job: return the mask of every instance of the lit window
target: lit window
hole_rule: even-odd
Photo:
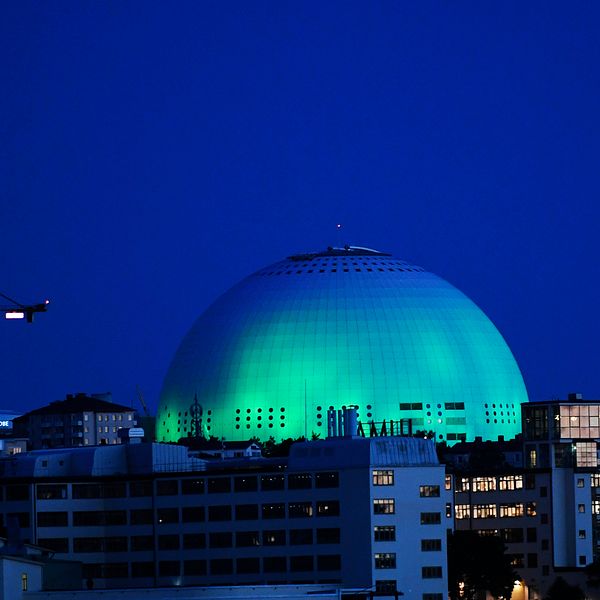
[[[450,475],[446,475],[445,478],[445,489],[447,490],[451,490],[452,488],[452,476]]]
[[[519,489],[523,489],[523,475],[510,475],[508,476],[502,476],[498,478],[498,489],[502,491],[510,491]]]
[[[481,492],[496,491],[496,477],[474,477],[472,480],[472,490],[475,492]]]
[[[497,509],[496,504],[477,504],[473,506],[473,518],[495,518],[497,515]]]
[[[522,517],[524,514],[524,507],[522,503],[510,503],[506,504],[500,504],[499,509],[499,515],[501,518],[518,517]]]
[[[27,591],[28,589],[28,577],[27,573],[22,573],[21,576],[21,587],[22,591]]]
[[[99,422],[102,421],[102,417],[103,416],[99,415],[98,414],[97,419]]]
[[[582,478],[578,478],[577,481],[577,487],[582,488],[584,487],[584,479]]]
[[[578,504],[578,512],[581,513],[585,513],[585,504]]]
[[[455,516],[457,520],[466,519],[470,518],[470,505],[466,504],[463,504],[459,505],[455,505]]]
[[[374,499],[373,504],[373,510],[374,514],[395,514],[395,499]]]
[[[88,421],[88,419],[89,415],[88,414],[84,414],[84,421]]]
[[[372,484],[375,486],[388,486],[394,484],[394,470],[374,470],[372,474]]]
[[[419,488],[420,497],[440,497],[440,485],[421,485]]]

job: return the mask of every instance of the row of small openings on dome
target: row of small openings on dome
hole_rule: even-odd
[[[403,261],[398,260],[394,262],[390,261],[352,262],[351,263],[345,262],[339,263],[332,261],[324,261],[310,264],[306,263],[299,268],[293,266],[280,263],[268,269],[258,272],[257,275],[265,276],[301,274],[306,273],[324,273],[329,272],[333,273],[340,272],[384,272],[388,271],[395,272],[425,272],[423,268],[411,265]]]
[[[317,421],[316,425],[319,427],[323,426],[323,406],[316,406],[316,415]],[[366,413],[367,419],[372,417],[371,409],[372,411],[372,407],[370,404],[365,406],[368,412]],[[352,405],[356,410],[356,415],[358,419],[360,416],[360,405]],[[335,408],[332,404],[328,409],[330,411],[335,410]],[[343,411],[348,408],[345,404],[341,407]]]
[[[286,416],[284,407],[280,408],[279,420],[275,420],[276,412],[273,407],[269,407],[265,413],[261,407],[254,409],[257,414],[255,418],[255,426],[260,430],[264,425],[269,428],[273,428],[278,421],[281,428],[285,428],[285,420]],[[242,424],[245,424],[246,428],[250,429],[252,425],[252,408],[247,408],[244,414],[239,407],[235,412],[235,428],[240,429]]]
[[[177,423],[177,432],[181,433],[182,428],[184,433],[187,433],[188,429],[188,425],[187,421],[188,411],[183,411],[183,427],[181,421],[182,413],[181,411],[177,413],[178,420]],[[212,410],[206,410],[207,417],[203,420],[205,421],[207,430],[210,431],[211,427],[212,416]],[[165,428],[167,425],[166,420],[163,420],[162,424]],[[171,414],[169,411],[166,418],[169,419],[171,418]],[[165,405],[163,410],[168,411],[168,407]],[[167,429],[166,432],[170,434],[170,429]],[[191,421],[189,425],[191,432]]]

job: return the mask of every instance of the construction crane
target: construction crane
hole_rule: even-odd
[[[0,311],[4,312],[6,320],[16,320],[25,319],[29,323],[33,323],[34,315],[36,313],[46,312],[49,304],[49,300],[45,300],[43,303],[27,305],[19,302],[0,292],[0,297],[11,303],[11,306],[0,306]]]
[[[137,395],[143,410],[144,414],[144,416],[149,417],[150,415],[149,411],[146,404],[141,390],[139,386],[136,386]]]

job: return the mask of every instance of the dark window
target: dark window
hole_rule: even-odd
[[[123,525],[127,525],[127,516],[126,511],[75,511],[73,514],[73,526],[100,526]]]
[[[315,484],[316,488],[335,488],[339,487],[339,472],[322,472],[320,473],[316,473],[315,478]]]
[[[208,507],[208,521],[228,521],[232,519],[232,507],[229,505],[214,505]]]
[[[106,563],[98,565],[101,573],[100,576],[102,578],[128,578],[128,563]]]
[[[441,593],[424,593],[422,597],[422,600],[444,600],[444,595]]]
[[[67,484],[44,484],[38,485],[36,491],[38,500],[58,500],[67,498]]]
[[[183,534],[183,549],[201,549],[206,547],[206,541],[204,533],[191,533],[187,534]]]
[[[549,567],[548,565],[544,565],[543,567],[542,565],[542,575],[544,576],[548,576],[549,574]]]
[[[208,478],[208,493],[227,493],[231,491],[231,481],[229,477],[222,477],[218,478]]]
[[[205,560],[185,560],[183,564],[184,564],[184,575],[189,576],[201,576],[206,575],[207,569]]]
[[[123,536],[119,537],[102,537],[80,538],[73,538],[73,549],[74,553],[85,553],[108,552],[127,552],[127,538]]]
[[[541,542],[541,549],[544,550],[548,550],[549,548],[549,540],[547,539],[543,539]],[[585,538],[585,530],[584,530],[580,530],[580,536],[579,534],[580,539],[582,537],[581,535],[582,531],[583,531],[583,538]]]
[[[337,516],[340,514],[339,505],[339,501],[332,500],[330,501],[317,501],[316,506],[316,513],[317,517]]]
[[[196,494],[200,494],[204,493],[204,479],[183,479],[182,482],[182,494],[187,495]]]
[[[341,556],[338,554],[334,554],[332,555],[321,555],[317,556],[317,571],[326,571],[341,570]]]
[[[293,572],[311,571],[314,569],[313,562],[313,556],[306,555],[302,556],[290,556],[290,571]]]
[[[538,557],[536,553],[531,553],[527,554],[527,564],[528,568],[537,568],[538,566]]]
[[[441,524],[441,513],[437,512],[422,512],[420,515],[420,524]]]
[[[29,485],[6,485],[6,501],[21,500],[29,500]]]
[[[340,528],[319,528],[316,530],[317,536],[317,544],[340,544]]]
[[[442,544],[441,543],[441,539],[421,539],[421,551],[441,551]]]
[[[241,505],[236,505],[235,510],[235,516],[236,520],[258,520],[258,504],[243,504]]]
[[[285,503],[276,503],[274,504],[262,504],[262,519],[268,519],[285,518]]]
[[[152,509],[134,509],[130,511],[130,525],[145,525],[152,524],[153,520],[153,513]]]
[[[53,551],[57,553],[69,553],[69,538],[38,538],[37,544],[42,547]]]
[[[531,473],[527,473],[526,475],[525,473],[525,489],[535,489],[535,474]]]
[[[422,569],[422,578],[425,579],[442,578],[442,567],[438,566],[423,566]]]
[[[179,561],[169,560],[159,561],[159,576],[180,576],[180,565]]]
[[[157,495],[161,496],[170,495],[178,495],[179,491],[178,480],[157,480]]]
[[[137,536],[131,536],[131,551],[149,551],[153,550],[154,546],[154,539],[152,535],[141,535]]]
[[[228,548],[232,547],[232,532],[215,532],[213,533],[209,533],[209,548]]]
[[[312,488],[312,475],[308,473],[303,473],[299,474],[294,474],[288,475],[288,489],[308,489]]]
[[[267,557],[263,558],[263,569],[265,573],[285,573],[287,569],[286,566],[286,557]]]
[[[440,497],[440,485],[419,485],[419,491],[420,497]]]
[[[500,530],[502,539],[506,542],[513,543],[522,543],[524,540],[523,529],[519,528],[506,528],[508,529]]]
[[[286,544],[286,534],[285,530],[264,530],[263,533],[263,545],[268,546],[278,546]]]
[[[313,533],[312,529],[291,529],[289,534],[290,538],[290,545],[304,545],[313,543]]]
[[[179,508],[161,508],[157,510],[157,520],[158,524],[166,524],[179,523]]]
[[[11,519],[20,529],[28,528],[30,524],[30,517],[28,512],[21,512],[17,513],[7,513],[7,523],[10,523]]]
[[[376,580],[375,585],[375,589],[377,593],[382,594],[395,594],[397,587],[396,580]]]
[[[529,527],[531,528],[527,528],[527,542],[536,542],[537,540],[537,529],[533,527]]]
[[[145,562],[133,562],[131,565],[131,576],[136,578],[141,577],[154,577],[154,563],[151,561],[147,561]]]
[[[540,516],[540,520],[541,524],[548,524],[548,514],[546,513],[542,513]]]
[[[540,495],[540,497],[547,497],[547,494],[548,490],[546,486],[540,486],[540,491],[539,489]]]
[[[235,492],[258,491],[258,486],[257,477],[253,476],[240,476],[234,478],[234,488]]]
[[[68,512],[37,512],[37,523],[38,527],[61,527],[68,526]]]
[[[261,475],[261,490],[264,491],[284,490],[284,476],[279,474],[275,475]]]
[[[182,508],[182,523],[204,522],[205,518],[205,509],[202,505],[197,507],[186,507]]]
[[[180,540],[179,535],[175,534],[170,534],[166,535],[158,535],[158,546],[159,550],[178,550],[180,547]]]
[[[396,553],[377,553],[374,555],[375,569],[396,569]]]
[[[313,507],[311,502],[297,502],[293,503],[288,503],[288,513],[290,518],[300,518],[311,517],[313,514]]]
[[[396,541],[396,530],[395,526],[374,526],[374,541]]]
[[[254,547],[260,545],[259,532],[257,531],[237,531],[236,534],[236,547]]]
[[[237,573],[239,574],[260,573],[260,563],[259,558],[240,558],[236,560]]]
[[[210,561],[210,571],[211,575],[227,575],[233,573],[233,563],[232,559],[214,559]]]
[[[129,483],[129,493],[131,497],[147,497],[152,496],[152,481],[135,481]],[[139,564],[147,564],[145,563],[136,563]]]

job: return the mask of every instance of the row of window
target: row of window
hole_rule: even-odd
[[[396,553],[374,553],[374,563],[375,569],[395,569],[397,565],[397,558]],[[421,577],[425,579],[442,578],[442,566],[423,566],[421,570]]]
[[[156,524],[191,523],[209,521],[251,520],[266,519],[323,517],[338,516],[340,512],[339,501],[332,501],[302,502],[291,502],[287,504],[287,512],[285,503],[250,504],[246,505],[214,505],[206,507],[192,507],[174,508],[144,509],[133,509],[129,511],[129,524],[126,510],[92,511],[73,511],[72,526],[152,525],[156,517]],[[68,512],[64,511],[42,511],[37,514],[38,527],[69,526]]]
[[[259,558],[253,557],[233,559],[225,558],[207,560],[198,559],[181,561],[175,560],[164,560],[158,561],[158,573],[159,577],[221,575],[271,573],[324,571],[341,571],[341,556],[337,554],[326,554],[328,555],[279,556]],[[129,574],[129,563],[89,563],[83,565],[83,578],[126,578],[130,576],[134,578],[155,577],[155,563],[151,561],[131,562],[131,574]]]
[[[532,517],[537,516],[536,502],[528,502],[526,503],[508,503],[496,505],[497,504],[476,504],[472,505],[466,504],[459,504],[455,505],[455,515],[456,519],[466,519],[471,518],[478,519],[502,517],[500,518],[521,517],[525,516]]]
[[[340,544],[340,528],[319,528],[315,530],[310,529],[271,530],[257,531],[196,533],[157,535],[157,546],[159,550],[194,550],[208,548],[220,548],[298,545],[327,544]],[[73,537],[73,552],[78,553],[152,551],[155,543],[153,535],[135,535],[130,537],[124,536],[94,537]],[[69,538],[39,538],[38,544],[55,552],[66,553],[70,552]]]
[[[254,492],[259,490],[259,481],[261,491],[285,490],[287,478],[287,490],[321,488],[322,489],[339,487],[339,474],[335,472],[323,472],[314,474],[308,473],[289,474],[286,476],[281,474],[256,476],[237,476],[232,478],[228,477],[213,477],[177,480],[157,480],[155,493],[159,496],[170,496],[200,494],[205,493]],[[72,484],[72,499],[124,498],[128,496],[126,482],[105,482],[103,483],[92,483]],[[68,484],[39,484],[36,489],[37,499],[41,500],[68,499]],[[129,496],[134,497],[148,497],[153,495],[153,481],[137,481],[129,483]],[[7,486],[7,500],[20,500],[29,498],[28,486]]]
[[[524,479],[523,475],[507,475],[495,477],[496,476],[474,477],[456,477],[456,491],[460,492],[465,491],[481,492],[502,491],[509,491],[523,489],[524,485]],[[527,489],[532,489],[528,485]]]

